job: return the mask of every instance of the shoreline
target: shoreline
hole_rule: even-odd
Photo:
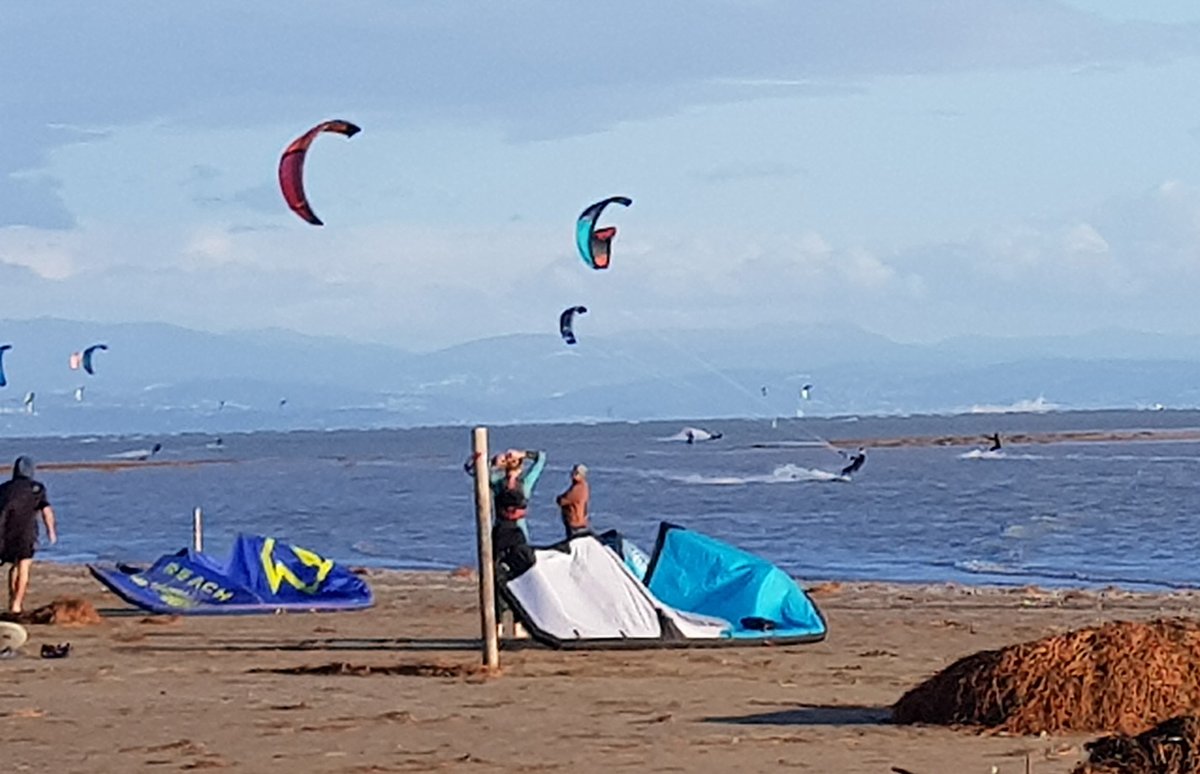
[[[919,590],[942,589],[963,589],[986,590],[1008,593],[1017,590],[1026,590],[1049,595],[1061,595],[1075,592],[1147,595],[1152,596],[1194,595],[1200,604],[1200,585],[1131,578],[1098,578],[1038,577],[1031,575],[992,573],[980,571],[977,579],[918,579],[870,578],[861,576],[789,575],[805,589],[832,586],[859,589],[890,587]],[[397,567],[371,563],[371,557],[361,557],[351,561],[328,557],[356,574],[366,578],[390,575],[415,578],[474,577],[475,564],[454,566],[447,563],[442,567]],[[43,551],[38,553],[35,565],[87,572],[88,564],[111,564],[116,561],[137,565],[149,565],[167,552],[146,560],[96,560],[82,561],[75,556],[59,560]],[[1011,578],[998,581],[997,576]]]
[[[969,729],[892,725],[889,707],[909,688],[964,655],[1111,620],[1141,620],[1191,614],[1200,594],[854,583],[813,585],[810,592],[830,626],[825,641],[808,645],[681,650],[557,651],[539,647],[504,648],[496,677],[479,673],[477,586],[475,579],[428,571],[372,571],[367,574],[378,603],[363,612],[219,617],[150,617],[126,606],[89,576],[85,568],[40,564],[34,571],[30,607],[64,595],[83,596],[105,614],[105,622],[91,627],[29,626],[30,642],[18,658],[0,662],[0,732],[6,740],[6,760],[15,770],[98,771],[216,767],[240,770],[501,772],[510,770],[637,772],[653,770],[880,772],[896,765],[915,772],[988,771],[1019,774],[1029,760],[1036,774],[1066,774],[1082,756],[1081,744],[1099,733],[1022,737],[981,734]],[[45,661],[33,655],[42,644],[64,641],[73,643],[70,658]]]

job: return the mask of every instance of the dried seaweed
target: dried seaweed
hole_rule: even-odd
[[[1021,734],[1097,731],[1137,734],[1169,718],[1200,709],[1200,623],[1186,619],[1166,619],[1147,623],[1116,622],[966,656],[903,695],[893,707],[893,722],[983,726],[996,731]]]

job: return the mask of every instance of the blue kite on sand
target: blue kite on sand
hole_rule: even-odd
[[[118,564],[89,565],[89,569],[97,579],[126,602],[154,613],[194,615],[260,614],[281,611],[342,611],[368,608],[374,603],[372,593],[366,582],[345,568],[311,551],[268,537],[238,534],[229,559],[223,564],[203,553],[186,549],[160,558],[147,569]]]

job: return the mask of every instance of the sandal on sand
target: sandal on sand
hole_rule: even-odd
[[[41,650],[41,657],[44,659],[50,659],[63,658],[69,655],[71,648],[70,642],[65,642],[57,645],[43,644]]]

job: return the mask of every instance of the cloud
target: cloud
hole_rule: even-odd
[[[1200,281],[1200,189],[1170,180],[1141,194],[1105,202],[1087,212],[984,230],[969,238],[888,252],[837,242],[815,231],[795,233],[699,225],[684,232],[645,222],[621,232],[609,271],[591,271],[564,245],[561,230],[518,221],[471,228],[384,223],[342,232],[313,229],[260,229],[214,224],[125,231],[88,223],[71,232],[26,228],[0,229],[0,283],[21,290],[6,298],[6,314],[15,318],[47,315],[108,321],[159,320],[204,329],[275,327],[385,341],[418,350],[488,334],[554,331],[561,309],[580,302],[589,307],[588,328],[596,335],[636,328],[659,330],[849,322],[895,337],[922,340],[966,333],[1021,335],[1053,330],[1070,333],[1112,326],[1200,334],[1193,308]]]
[[[1200,333],[1200,324],[1193,313],[1195,295],[1200,289],[1200,189],[1172,180],[1136,196],[1113,198],[1079,218],[1021,223],[980,232],[970,239],[908,249],[888,259],[901,271],[919,275],[927,290],[927,306],[898,322],[914,337],[929,337],[940,326],[945,332],[1025,335],[1050,331],[1077,332],[1114,327],[1184,333]]]
[[[72,223],[49,184],[14,180],[11,173],[41,168],[48,150],[63,143],[80,142],[116,127],[161,120],[214,129],[290,122],[298,126],[344,109],[404,126],[437,121],[499,124],[511,139],[527,141],[602,131],[621,122],[675,113],[689,106],[762,98],[766,94],[821,95],[862,89],[878,76],[1159,61],[1200,54],[1198,25],[1111,21],[1050,0],[980,0],[968,4],[938,0],[738,3],[719,0],[613,1],[585,19],[573,5],[546,0],[525,0],[500,6],[453,0],[428,5],[365,0],[337,3],[297,2],[286,5],[218,0],[200,6],[113,0],[103,4],[77,4],[67,16],[52,4],[30,3],[6,13],[0,36],[0,72],[7,73],[0,103],[0,134],[7,142],[0,161],[0,222],[62,228]]]

